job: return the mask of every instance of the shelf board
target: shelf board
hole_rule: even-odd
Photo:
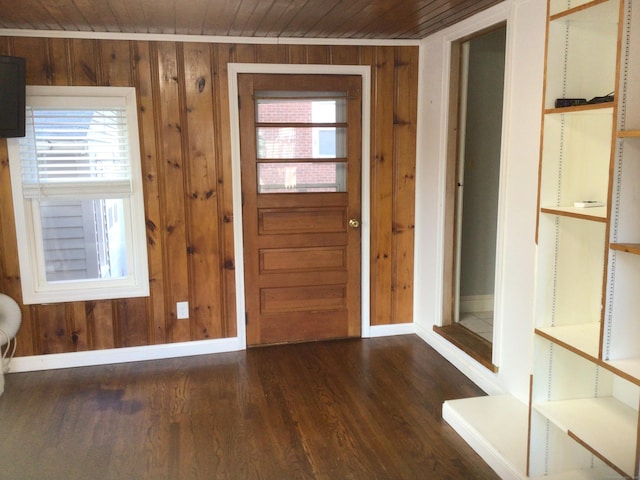
[[[612,469],[604,467],[596,468],[580,470],[574,470],[558,473],[537,477],[532,477],[532,480],[600,480],[610,478],[615,478],[611,476]]]
[[[617,136],[619,138],[640,138],[640,130],[627,130],[623,131],[618,131]]]
[[[603,362],[604,366],[618,375],[640,386],[640,358],[630,358],[628,359],[607,360]]]
[[[544,113],[547,115],[568,114],[581,114],[588,113],[611,114],[613,113],[613,102],[606,102],[608,103],[590,104],[567,107],[557,108],[551,108],[545,109]],[[608,108],[611,112],[603,112],[603,110],[607,110]]]
[[[624,252],[636,255],[640,255],[640,243],[612,243],[609,247],[613,250]]]
[[[540,212],[547,214],[557,215],[599,222],[606,222],[607,218],[607,207],[593,207],[589,208],[573,207],[542,207]]]
[[[638,412],[612,397],[595,398],[558,401],[537,404],[532,407],[618,472],[630,476],[634,476],[638,419]]]
[[[597,360],[599,355],[600,324],[596,322],[593,323],[548,327],[539,327],[534,330],[537,334],[574,352],[575,353],[584,357],[591,361]]]
[[[580,15],[581,12],[586,12],[587,16],[591,9],[603,3],[606,3],[610,0],[594,0],[577,6],[554,14],[549,17],[549,21],[553,21],[569,16],[574,16]]]

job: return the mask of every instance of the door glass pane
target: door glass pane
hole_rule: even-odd
[[[124,204],[122,199],[79,199],[67,201],[41,201],[40,206],[40,217],[42,232],[46,278],[50,282],[60,281],[122,278],[127,276],[127,256],[125,238],[124,213]]]
[[[342,98],[310,98],[303,95],[318,97],[325,92],[258,92],[257,96],[269,96],[273,98],[257,98],[256,103],[256,123],[346,123],[347,100],[342,92],[326,92],[327,96],[338,97],[342,94]],[[284,97],[295,96],[301,98],[276,98],[276,96]]]
[[[346,163],[320,162],[306,162],[304,163],[258,163],[258,194],[275,193],[300,193],[323,192],[346,192]]]
[[[346,141],[347,129],[332,127],[257,127],[257,158],[262,159],[301,159],[324,158],[346,158]]]

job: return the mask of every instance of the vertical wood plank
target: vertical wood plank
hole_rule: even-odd
[[[143,298],[128,298],[126,299],[119,299],[113,302],[115,309],[114,321],[117,325],[116,347],[130,347],[148,345],[149,343],[147,324],[146,300]]]
[[[100,57],[103,63],[101,68],[102,76],[101,84],[109,86],[122,86],[124,87],[133,85],[132,75],[130,45],[129,41],[103,41],[99,43]]]
[[[0,196],[0,244],[5,245],[5,243],[16,243],[15,239],[14,216],[12,215],[13,205],[12,198],[7,194]],[[6,144],[6,139],[0,139],[0,189],[4,192],[11,192],[9,165]],[[6,292],[9,287],[9,278],[5,256],[6,248],[0,249],[0,292]],[[13,242],[6,237],[13,231]],[[0,46],[0,55],[4,54],[1,48]]]
[[[236,307],[235,263],[233,219],[233,204],[231,146],[229,106],[228,63],[236,59],[236,51],[235,46],[218,45],[214,50],[214,57],[213,62],[215,66],[214,85],[214,100],[216,160],[216,170],[218,174],[218,217],[221,221],[222,232],[221,247],[223,277],[222,286],[223,290],[221,298],[223,299],[222,312],[221,335],[225,337],[237,335]],[[237,252],[238,256],[243,253]]]
[[[167,337],[172,341],[188,341],[190,337],[189,322],[177,320],[176,303],[189,300],[189,278],[186,248],[188,241],[185,219],[184,161],[182,148],[182,129],[183,125],[180,82],[184,81],[178,70],[178,55],[182,55],[182,45],[169,42],[159,42],[157,46],[158,56],[158,70],[159,90],[156,108],[158,132],[160,136],[160,149],[159,154],[162,159],[160,173],[161,207],[164,213],[164,229],[166,254],[164,267],[165,277],[168,281],[165,291],[165,304],[169,317],[167,321]]]
[[[49,84],[52,77],[52,67],[50,63],[48,43],[47,39],[39,38],[20,37],[12,39],[13,48],[11,54],[17,56],[26,58],[26,83],[29,85],[45,85]]]
[[[414,219],[417,109],[417,90],[418,74],[417,63],[418,49],[414,47],[396,47],[395,78],[394,149],[393,222],[393,241],[392,264],[394,269],[392,286],[393,298],[393,310],[391,318],[392,323],[406,323],[413,320],[413,289]]]
[[[256,46],[248,44],[235,44],[234,47],[234,57],[236,62],[243,63],[254,63],[257,61],[256,56]]]
[[[99,301],[92,301],[84,302],[90,348],[96,350],[115,348],[113,302],[109,300],[101,300]]]
[[[1,37],[0,40],[0,55],[10,55],[12,54],[12,50],[13,38],[9,37]]]
[[[306,46],[302,45],[289,45],[288,52],[288,63],[295,64],[307,64],[307,50]]]
[[[80,86],[85,86],[98,85],[102,77],[102,73],[99,69],[100,67],[99,50],[96,46],[97,40],[69,39],[70,49],[70,61],[73,85]]]
[[[330,47],[330,52],[331,64],[338,65],[358,65],[360,60],[360,47],[351,45],[346,45],[342,46],[338,46]]]
[[[322,45],[311,45],[307,47],[307,63],[312,64],[330,64],[330,47]]]
[[[218,214],[217,203],[219,199],[217,188],[217,173],[215,160],[212,68],[210,48],[207,44],[189,43],[184,46],[185,96],[187,113],[186,122],[186,130],[188,142],[188,154],[185,170],[187,181],[188,214],[190,218],[190,243],[187,248],[189,255],[191,279],[191,313],[192,339],[221,338],[222,312],[219,306],[223,303],[220,253],[221,249],[220,240],[221,223]]]
[[[147,239],[147,251],[149,270],[150,293],[148,309],[148,321],[150,344],[161,344],[167,341],[165,313],[164,242],[159,180],[160,171],[156,130],[156,111],[154,99],[154,84],[158,89],[157,56],[156,49],[147,42],[136,42],[134,49],[134,80],[136,84],[143,186],[145,194],[145,216]]]
[[[372,304],[371,325],[391,324],[392,308],[392,243],[393,213],[392,209],[394,160],[393,137],[393,101],[389,100],[394,98],[395,58],[393,47],[375,47],[373,71],[372,108],[372,163],[371,182],[372,188],[371,197],[372,233],[371,252],[371,284]]]
[[[70,338],[72,351],[86,351],[90,349],[87,317],[84,302],[74,302],[69,304],[68,312],[71,318],[71,325]]]
[[[48,79],[48,83],[52,85],[73,85],[72,76],[73,78],[73,70],[71,62],[69,62],[70,54],[70,40],[64,39],[49,39],[49,62],[45,70]]]
[[[265,44],[256,46],[256,61],[259,63],[288,63],[288,49],[286,45],[281,45]]]
[[[35,319],[38,325],[38,353],[46,354],[57,353],[62,353],[70,351],[71,340],[70,339],[71,332],[67,320],[69,319],[67,309],[68,304],[64,303],[57,304],[37,305],[32,307],[35,312]]]

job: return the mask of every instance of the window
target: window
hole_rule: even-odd
[[[26,137],[8,140],[9,155],[19,254],[24,304],[148,296],[149,292],[143,193],[142,187],[135,90],[131,88],[111,87],[27,87],[26,112]]]

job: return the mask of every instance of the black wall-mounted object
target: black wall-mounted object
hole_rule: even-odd
[[[0,56],[0,138],[25,137],[25,108],[26,86],[26,61],[24,57]]]

